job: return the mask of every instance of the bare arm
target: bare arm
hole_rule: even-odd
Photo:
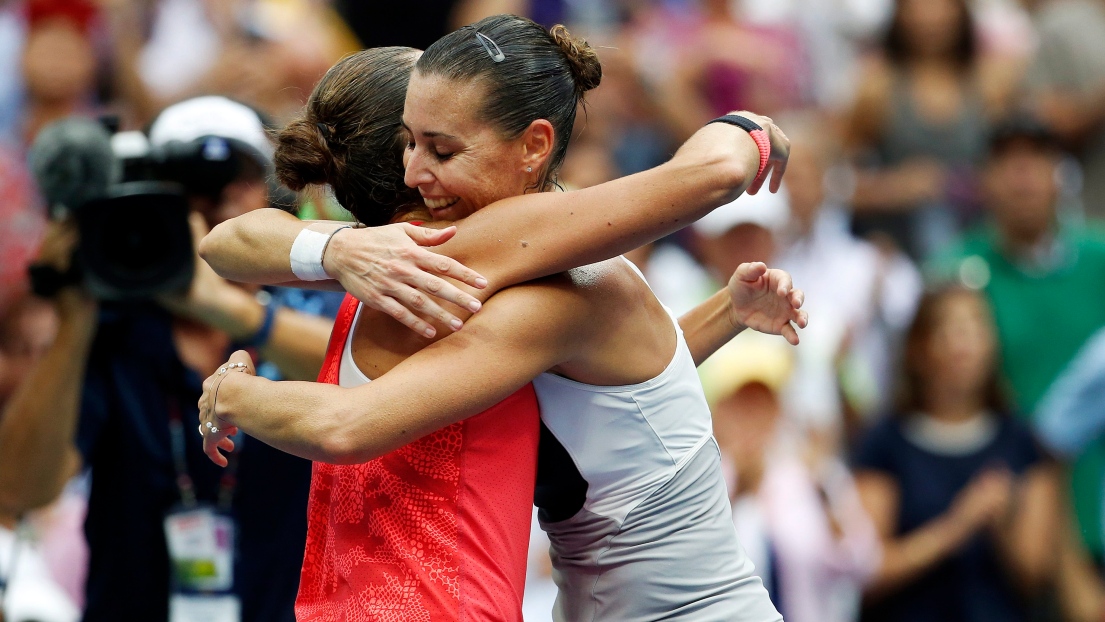
[[[1031,468],[1017,481],[1017,493],[1014,513],[1008,522],[995,530],[999,550],[1006,561],[1019,585],[1028,594],[1034,593],[1053,575],[1055,552],[1061,541],[1056,536],[1060,528],[1057,509],[1062,503],[1059,487],[1058,469],[1053,465],[1046,464]]]
[[[952,505],[947,511],[908,533],[900,535],[896,534],[901,492],[898,484],[890,475],[870,470],[856,473],[856,481],[862,503],[880,535],[883,549],[882,561],[866,588],[867,595],[878,598],[893,592],[908,584],[957,551],[983,528],[1008,508],[1009,473],[997,471],[980,473],[961,491]]]
[[[741,129],[723,124],[711,124],[697,131],[670,161],[654,169],[587,189],[565,193],[543,193],[512,197],[483,209],[458,224],[459,234],[437,249],[487,278],[491,285],[479,294],[484,300],[504,287],[614,257],[679,229],[748,189],[755,190],[770,175],[772,191],[778,189],[790,144],[766,118],[750,115],[772,132],[774,160],[762,176],[754,180],[760,159],[754,141]],[[420,333],[430,326],[395,307],[417,309],[421,315],[448,322],[455,319],[419,292],[445,291],[444,281],[405,267],[413,262],[428,273],[448,272],[452,267],[442,259],[424,261],[419,249],[405,248],[391,254],[390,262],[400,278],[391,280],[389,292],[375,285],[388,279],[372,278],[389,267],[380,263],[378,241],[387,229],[394,236],[398,226],[342,232],[333,238],[323,261],[328,272],[364,303],[389,313]],[[220,274],[236,280],[274,283],[294,280],[287,257],[294,239],[305,225],[289,217],[257,212],[220,225],[202,242],[200,253]],[[472,297],[451,293],[441,297],[468,307]],[[332,230],[335,226],[318,223],[306,226]],[[450,274],[468,282],[467,275],[455,270]]]
[[[791,345],[798,345],[799,338],[795,328],[804,328],[808,322],[808,313],[799,310],[804,302],[804,293],[799,289],[794,288],[789,274],[781,270],[768,268],[762,262],[742,263],[731,278],[727,286],[681,317],[679,323],[696,365],[699,365],[746,328],[769,334],[783,335]]]
[[[271,382],[248,374],[232,373],[207,379],[204,397],[214,396],[216,424],[224,434],[237,428],[281,450],[312,460],[344,464],[365,462],[494,405],[543,372],[574,356],[590,335],[577,318],[587,318],[581,298],[555,286],[527,285],[503,292],[463,330],[425,348],[372,382],[357,388],[302,382]],[[226,464],[214,446],[226,440],[206,433],[205,450],[218,464]],[[243,352],[231,360],[249,360]],[[205,409],[200,419],[211,420]],[[432,381],[433,391],[427,391],[427,383]]]
[[[81,459],[74,443],[85,367],[97,325],[97,306],[80,293],[71,290],[58,293],[60,322],[57,336],[42,358],[35,362],[17,391],[8,402],[0,419],[0,512],[15,515],[50,503],[59,495],[67,480],[80,469]]]

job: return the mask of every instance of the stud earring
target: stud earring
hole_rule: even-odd
[[[526,172],[527,172],[531,173],[533,170],[531,166],[530,166],[526,168]]]

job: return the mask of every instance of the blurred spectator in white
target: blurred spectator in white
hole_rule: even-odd
[[[819,438],[785,422],[778,392],[788,379],[793,351],[780,342],[758,339],[726,346],[700,368],[712,408],[715,432],[725,462],[732,470],[729,484],[738,535],[781,614],[789,622],[851,622],[857,613],[862,583],[879,563],[879,544],[874,530],[866,516],[847,468]]]
[[[999,392],[998,342],[991,310],[982,294],[963,288],[950,288],[925,295],[904,346],[902,403],[897,414],[875,426],[859,445],[854,466],[862,500],[883,541],[883,560],[868,586],[863,621],[924,622],[1027,621],[1030,601],[1053,576],[1061,513],[1056,469],[1041,453],[1029,429],[1008,414]]]
[[[869,416],[888,407],[893,381],[892,373],[898,342],[912,317],[923,286],[919,272],[904,254],[857,239],[849,232],[847,211],[841,199],[845,193],[839,157],[840,150],[824,116],[812,112],[787,116],[784,123],[793,146],[787,172],[790,219],[780,237],[780,249],[772,265],[789,272],[797,285],[806,292],[806,309],[814,320],[802,333],[802,341],[796,350],[797,357],[792,390],[787,392],[787,411],[799,412],[824,430],[852,432],[859,421],[850,416],[842,422],[841,415]]]
[[[888,236],[914,258],[926,257],[953,239],[963,225],[976,215],[975,167],[984,155],[990,121],[1004,113],[1017,79],[1016,68],[1006,61],[983,54],[966,0],[898,0],[880,53],[871,59],[864,73],[847,126],[847,142],[861,166],[857,174],[853,202],[855,230],[865,235],[878,234]]]
[[[1105,219],[1105,7],[1100,0],[1021,0],[1032,12],[1039,39],[1038,51],[1028,72],[1026,83],[1035,110],[1059,135],[1067,148],[1079,156],[1084,168],[1082,196],[1086,215],[1096,219]]]
[[[991,141],[991,151],[983,176],[984,197],[991,224],[971,233],[932,264],[932,275],[955,278],[969,286],[983,289],[994,309],[1004,373],[1018,415],[1034,417],[1039,400],[1093,332],[1105,325],[1105,288],[1093,285],[1105,282],[1105,233],[1065,222],[1059,214],[1060,178],[1057,172],[1064,155],[1048,128],[1023,115],[997,127]],[[1072,498],[1084,542],[1095,557],[1102,558],[1101,482],[1105,469],[1105,442],[1092,442],[1072,467]]]

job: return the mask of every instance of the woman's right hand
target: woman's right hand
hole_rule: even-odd
[[[481,307],[480,301],[439,276],[445,276],[478,289],[486,287],[488,282],[479,274],[453,259],[423,248],[444,243],[456,234],[455,227],[438,230],[402,223],[385,226],[339,230],[332,238],[326,249],[323,262],[327,273],[340,282],[344,289],[366,305],[389,315],[421,335],[432,337],[437,333],[429,321],[437,321],[458,331],[464,323],[453,314],[442,308],[434,299],[446,301],[476,313]]]

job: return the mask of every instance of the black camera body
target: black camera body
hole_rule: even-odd
[[[31,150],[31,167],[49,204],[51,217],[57,219],[73,215],[81,238],[70,275],[58,275],[40,267],[31,269],[32,285],[38,293],[48,294],[68,283],[80,281],[91,295],[100,300],[121,301],[145,300],[161,294],[186,288],[193,277],[195,257],[189,222],[189,197],[200,196],[217,201],[226,185],[238,178],[247,156],[232,140],[210,136],[187,142],[175,141],[153,148],[142,132],[110,133],[108,124],[82,119],[65,119],[43,129]]]

